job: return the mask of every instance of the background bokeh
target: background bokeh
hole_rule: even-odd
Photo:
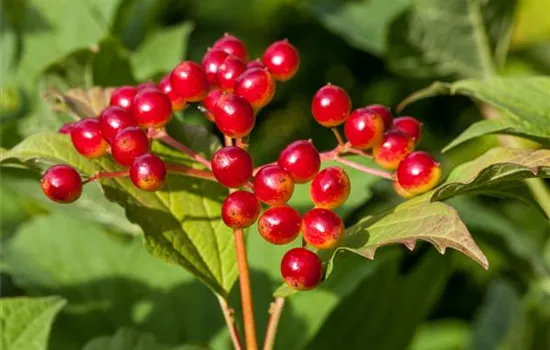
[[[226,31],[245,40],[251,57],[259,57],[271,42],[287,37],[301,52],[301,68],[294,80],[278,85],[275,101],[260,113],[249,147],[256,164],[273,161],[282,148],[292,140],[312,138],[319,149],[329,149],[335,142],[330,131],[317,125],[310,116],[310,100],[316,90],[328,81],[348,89],[355,107],[378,102],[394,107],[409,94],[437,80],[452,81],[473,76],[452,67],[452,60],[428,62],[431,55],[415,45],[413,6],[439,6],[443,0],[348,0],[1,0],[1,131],[1,148],[10,148],[29,135],[44,130],[56,130],[72,117],[62,111],[52,111],[57,91],[98,86],[114,86],[158,79],[184,57],[199,61],[207,48]],[[550,224],[537,207],[517,200],[467,196],[451,200],[489,260],[491,267],[487,271],[454,250],[440,256],[429,244],[420,244],[413,254],[400,247],[382,248],[373,262],[351,255],[342,259],[339,269],[351,271],[322,289],[293,296],[284,309],[276,349],[550,349]],[[116,333],[122,338],[142,337],[145,332],[149,343],[206,345],[214,349],[230,349],[229,339],[215,296],[187,272],[150,256],[142,246],[139,228],[127,221],[121,208],[105,200],[93,185],[76,205],[64,206],[48,202],[40,191],[37,172],[3,167],[1,171],[1,297],[59,295],[68,301],[52,326],[48,349],[105,349],[101,342]],[[546,0],[448,0],[459,12],[469,3],[479,3],[500,30],[491,34],[497,51],[510,52],[499,55],[498,75],[550,74],[550,3]],[[404,110],[424,122],[423,148],[441,159],[445,172],[499,144],[497,136],[481,137],[442,155],[439,150],[481,116],[475,104],[463,96],[427,98]],[[248,241],[259,334],[262,339],[272,291],[280,285],[279,262],[285,249],[265,245],[252,228]],[[388,183],[360,174],[353,174],[354,201],[342,210],[348,224],[401,202]],[[199,126],[219,137],[215,129],[195,108],[178,115],[172,128],[181,127],[181,123]],[[446,38],[445,45],[463,45],[466,59],[476,56],[466,32]],[[238,289],[233,288],[232,305],[239,305]],[[130,344],[116,349],[135,349]]]

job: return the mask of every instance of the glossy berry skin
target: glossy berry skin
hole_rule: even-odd
[[[122,130],[128,127],[137,125],[130,112],[123,108],[115,106],[111,106],[104,109],[99,116],[99,122],[101,130],[102,135],[108,141],[106,142],[112,143],[117,133]]]
[[[94,118],[87,118],[81,120],[76,123],[71,131],[71,140],[76,150],[85,157],[90,159],[99,158],[107,153],[108,144],[102,135],[99,120]]]
[[[150,154],[144,154],[135,159],[130,168],[130,176],[131,180],[136,187],[142,190],[149,191],[156,191],[163,187],[166,176],[166,168],[164,162],[157,156]]]
[[[59,128],[58,132],[61,134],[64,134],[69,135],[76,124],[78,122],[69,122],[64,124]]]
[[[288,145],[281,153],[278,159],[278,165],[290,173],[295,183],[303,184],[311,181],[320,169],[321,161],[319,153],[315,147],[311,142],[304,140],[298,140]]]
[[[303,218],[303,222],[302,231],[304,240],[310,245],[319,249],[330,249],[335,247],[343,235],[345,231],[342,219],[335,213],[329,209],[319,208],[314,208],[306,213]]]
[[[220,96],[215,107],[214,114],[216,125],[221,132],[228,137],[237,138],[247,136],[252,130],[255,124],[255,118],[253,109],[249,102],[243,98],[231,93]]]
[[[281,261],[281,274],[286,284],[293,289],[301,291],[305,291],[313,289],[321,283],[323,278],[323,271],[322,262],[316,254],[304,248],[294,248],[286,252]]]
[[[383,105],[379,104],[372,104],[374,105],[369,105],[363,108],[366,110],[372,113],[380,115],[384,121],[385,129],[387,130],[391,129],[392,125],[393,116],[389,108]]]
[[[245,61],[249,60],[248,59],[248,55],[246,47],[242,41],[238,38],[230,34],[226,33],[214,43],[213,48],[222,50],[228,54],[238,57]]]
[[[259,200],[271,206],[280,206],[285,204],[291,197],[295,187],[294,182],[290,174],[280,166],[276,165],[266,165],[259,170],[255,176],[253,185],[254,187],[254,191]]]
[[[330,84],[327,84],[318,90],[314,96],[312,102],[312,115],[317,122],[323,126],[328,127],[335,127],[344,123],[349,116],[351,109],[351,99],[345,90],[338,86]]]
[[[252,176],[253,170],[253,166],[251,157],[248,152],[238,147],[232,146],[227,146],[216,151],[212,158],[211,165],[213,174],[219,183],[229,188],[237,188],[246,184]]]
[[[263,63],[276,80],[283,81],[291,79],[297,73],[300,63],[300,59],[298,51],[287,39],[272,43],[265,51],[262,58]]]
[[[380,144],[384,130],[384,119],[378,114],[369,112],[366,108],[361,108],[353,111],[345,122],[344,129],[345,135],[349,143],[355,148],[364,150],[372,148]]]
[[[74,168],[66,165],[55,165],[47,170],[42,177],[41,182],[41,186],[44,193],[50,200],[60,203],[70,203],[76,201],[81,195],[83,186],[80,175],[78,173]]]
[[[421,151],[417,151],[410,154],[401,161],[397,170],[397,180],[400,186],[407,192],[413,195],[421,194],[428,191],[437,185],[441,177],[441,170],[440,165],[432,156],[425,152]]]
[[[349,178],[346,173],[341,167],[333,166],[322,170],[316,175],[311,184],[310,189],[310,195],[312,200],[316,207],[320,208],[333,209],[343,205],[350,195],[351,185]]]
[[[188,102],[198,102],[203,100],[208,91],[208,80],[205,72],[202,66],[192,61],[183,61],[174,68],[170,76],[170,80],[174,93],[176,94]]]
[[[170,100],[167,95],[157,89],[147,88],[139,91],[136,95],[132,103],[131,112],[134,119],[139,127],[144,128],[159,128],[165,126],[171,118],[172,114],[172,105]]]
[[[178,95],[173,91],[170,79],[170,74],[167,74],[162,78],[157,87],[160,91],[167,95],[171,103],[173,111],[181,111],[185,109],[188,105],[184,98]]]
[[[228,56],[224,61],[219,67],[216,74],[216,79],[218,84],[221,89],[227,92],[232,92],[234,88],[237,79],[246,69],[246,63],[241,59],[235,56]]]
[[[395,192],[401,197],[407,199],[414,197],[414,194],[411,193],[407,191],[401,186],[397,180],[393,181],[393,187]]]
[[[115,137],[112,143],[111,148],[112,155],[115,161],[121,165],[126,166],[132,165],[136,158],[149,152],[150,150],[150,142],[145,132],[137,127],[128,127],[118,133]]]
[[[133,99],[136,94],[138,90],[135,86],[123,86],[118,88],[117,88],[112,92],[110,100],[110,106],[117,106],[129,110],[131,106]]]
[[[259,201],[253,193],[246,191],[239,190],[232,193],[226,198],[222,206],[222,219],[227,226],[234,229],[239,229],[246,228],[254,224],[261,212],[261,205]]]
[[[253,68],[247,70],[238,77],[235,83],[234,92],[238,95],[246,99],[252,106],[255,110],[259,110],[271,102],[275,93],[275,81],[269,72],[264,68]]]
[[[247,62],[247,69],[256,68],[265,68],[265,66],[262,61],[258,58],[259,59],[252,60]]]
[[[229,55],[224,51],[220,49],[209,49],[203,57],[202,62],[202,66],[206,74],[208,82],[211,86],[216,86],[218,83],[216,76],[218,70],[225,60]]]
[[[223,91],[219,89],[216,88],[209,91],[205,98],[202,102],[202,109],[201,109],[205,117],[210,121],[214,122],[215,120],[214,112],[219,98],[223,95]]]
[[[260,217],[258,221],[258,231],[265,240],[273,244],[279,245],[283,245],[291,242],[297,238],[301,229],[302,219],[300,213],[292,207],[285,205],[286,206],[273,207],[266,210]]]
[[[422,123],[416,119],[412,117],[408,116],[404,116],[393,119],[393,129],[400,131],[412,138],[415,143],[417,143],[420,141],[422,132]]]
[[[389,131],[384,134],[381,144],[374,148],[373,153],[373,159],[382,168],[390,170],[395,170],[403,159],[414,150],[415,143],[410,137],[399,131]]]

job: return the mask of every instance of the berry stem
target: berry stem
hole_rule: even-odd
[[[335,136],[339,146],[344,146],[345,144],[345,143],[340,133],[336,127],[331,128],[331,129]]]
[[[225,146],[231,146],[233,145],[233,141],[231,137],[224,135],[224,142]]]
[[[121,170],[123,171],[109,172],[98,172],[94,175],[87,179],[87,180],[83,181],[83,185],[99,179],[109,178],[124,177],[130,176],[129,175],[129,170]]]
[[[192,177],[194,177],[213,181],[217,181],[211,171],[200,170],[184,166],[172,164],[166,164],[166,170],[170,173],[174,173]]]
[[[350,153],[362,156],[367,158],[372,159],[372,156],[369,154],[361,150],[356,149],[351,147],[347,147],[346,149],[346,153]]]
[[[228,304],[226,300],[222,296],[217,295],[218,300],[223,313],[226,324],[229,331],[232,342],[235,350],[242,350],[242,346],[240,337],[238,333],[233,315],[233,310]]]
[[[244,239],[244,231],[241,229],[234,229],[234,236],[239,274],[239,278],[241,298],[245,332],[246,346],[246,350],[258,350],[257,344],[255,325],[250,278],[245,244]]]
[[[269,350],[273,349],[275,341],[278,325],[282,312],[285,302],[285,298],[281,297],[276,297],[271,304],[269,311],[270,315],[267,327],[263,350]]]
[[[384,178],[391,180],[395,179],[394,178],[393,174],[380,170],[367,167],[361,165],[354,162],[337,156],[334,160],[342,164],[346,165],[350,167],[368,174]]]
[[[153,130],[155,129],[150,129],[149,134],[152,138],[157,139],[169,145],[187,155],[199,163],[203,165],[210,170],[211,166],[210,161],[206,159],[196,152],[184,145],[167,134],[165,129]]]
[[[241,148],[245,150],[247,150],[249,145],[247,141],[243,138],[239,138],[237,139],[236,140],[236,146]]]

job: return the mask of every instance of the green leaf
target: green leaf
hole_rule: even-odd
[[[117,333],[110,337],[104,336],[93,339],[84,346],[83,350],[163,350],[204,350],[207,348],[203,347],[189,345],[173,346],[165,345],[158,342],[153,335],[146,333],[141,333],[131,329],[120,329]]]
[[[0,299],[0,324],[2,325],[1,344],[2,350],[46,350],[51,326],[57,313],[62,309],[66,301],[58,297],[31,298],[23,297],[16,298],[6,298]]]
[[[168,175],[164,189],[153,193],[139,190],[126,178],[104,179],[101,184],[108,199],[117,203],[125,208],[128,219],[142,228],[145,234],[146,246],[152,254],[172,263],[178,264],[190,271],[220,295],[226,296],[233,284],[237,275],[231,230],[224,225],[221,219],[221,203],[226,193],[225,189],[213,182],[175,175]],[[99,171],[116,171],[121,169],[112,160],[105,157],[97,160],[88,160],[77,153],[66,135],[46,133],[31,136],[9,151],[3,154],[2,162],[11,162],[16,161],[45,163],[65,163],[71,165],[89,177]],[[175,152],[161,145],[155,147],[155,153],[161,156],[167,155],[172,159]]]
[[[93,83],[96,86],[110,86],[131,85],[136,83],[130,63],[130,57],[128,52],[122,45],[119,40],[112,37],[109,37],[102,40],[95,51],[91,63],[92,67]]]
[[[442,319],[444,320],[433,321],[423,325],[420,328],[416,333],[409,350],[456,350],[467,349],[467,342],[470,331],[470,326],[465,322],[456,320]]]

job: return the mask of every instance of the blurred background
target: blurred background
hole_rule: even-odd
[[[291,140],[312,138],[321,150],[335,146],[331,132],[316,125],[309,113],[311,98],[316,90],[328,81],[348,89],[355,107],[379,102],[394,108],[404,97],[436,80],[450,81],[477,76],[475,70],[462,70],[453,65],[454,57],[441,58],[424,45],[414,17],[439,7],[455,15],[468,12],[467,2],[480,7],[500,75],[550,74],[550,1],[546,0],[341,0],[1,0],[1,122],[0,147],[9,149],[27,136],[42,130],[56,130],[72,117],[51,111],[56,91],[97,86],[114,86],[158,79],[185,57],[199,62],[207,48],[227,31],[246,42],[251,58],[260,57],[269,43],[286,37],[301,51],[301,67],[295,79],[277,86],[275,101],[260,113],[249,147],[256,164],[272,161]],[[430,246],[422,243],[413,254],[400,247],[382,248],[373,262],[352,255],[343,259],[338,269],[350,271],[325,288],[292,296],[284,310],[276,345],[277,349],[550,349],[550,224],[537,207],[517,200],[467,196],[451,200],[489,260],[490,268],[486,271],[456,251],[440,255]],[[216,298],[187,272],[150,256],[142,246],[139,228],[127,221],[121,208],[103,199],[98,188],[88,186],[84,197],[75,205],[63,206],[48,202],[40,191],[37,172],[2,167],[1,180],[1,297],[59,295],[69,301],[52,326],[48,349],[95,349],[89,341],[121,332],[147,333],[161,344],[194,344],[215,349],[231,348]],[[462,96],[427,98],[410,106],[404,112],[424,122],[424,136],[421,147],[440,158],[446,171],[498,145],[498,137],[481,137],[442,155],[439,150],[481,116],[474,102]],[[284,250],[266,245],[252,229],[248,240],[259,332],[262,339],[272,292],[280,283],[279,262]],[[348,225],[369,214],[380,212],[400,202],[389,184],[361,174],[353,174],[354,201],[342,210]],[[430,32],[442,31],[444,45],[460,47],[461,60],[475,66],[474,28],[450,36],[445,29],[456,24],[444,18]],[[212,126],[196,109],[190,109],[173,121],[202,127],[219,136]],[[239,305],[238,289],[233,288],[232,305]]]

